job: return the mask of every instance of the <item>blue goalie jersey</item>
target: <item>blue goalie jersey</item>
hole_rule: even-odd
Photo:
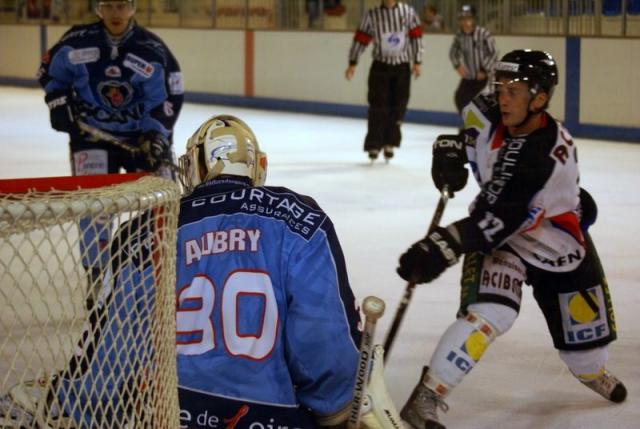
[[[37,76],[47,95],[59,91],[72,93],[74,104],[84,121],[93,126],[123,137],[136,137],[145,132],[156,131],[169,138],[183,102],[183,80],[177,61],[163,42],[154,34],[134,23],[131,29],[119,39],[109,38],[102,23],[74,26],[45,54]]]
[[[312,199],[279,187],[250,187],[245,181],[219,178],[202,184],[182,201],[178,232],[177,293],[177,345],[182,428],[198,428],[211,427],[212,422],[221,427],[272,427],[315,427],[314,417],[336,413],[349,404],[354,386],[360,338],[358,309],[348,281],[343,255],[331,221]]]

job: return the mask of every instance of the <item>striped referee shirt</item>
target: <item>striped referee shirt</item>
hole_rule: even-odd
[[[483,71],[487,74],[492,74],[497,58],[498,53],[496,49],[494,38],[487,29],[479,26],[475,26],[474,31],[468,34],[460,30],[456,34],[452,45],[450,49],[449,55],[451,62],[456,69],[462,64],[467,71],[467,75],[463,78],[475,80],[478,72]]]
[[[349,64],[353,65],[357,64],[358,59],[369,43],[374,40],[373,59],[392,65],[413,62],[420,65],[422,58],[422,29],[420,20],[413,7],[404,3],[397,3],[393,8],[387,8],[383,5],[368,10],[362,18],[358,28],[355,33],[352,45],[349,54]]]

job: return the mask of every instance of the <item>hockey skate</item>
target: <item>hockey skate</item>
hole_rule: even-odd
[[[383,151],[384,158],[386,163],[390,163],[388,162],[393,158],[394,154],[394,147],[390,145],[385,145]]]
[[[447,412],[449,408],[447,404],[441,399],[439,395],[424,385],[422,379],[415,388],[400,414],[401,418],[407,422],[412,428],[419,429],[445,429],[444,425],[440,423],[437,414],[437,409],[440,408],[443,412]]]
[[[370,163],[373,164],[378,157],[380,150],[378,149],[370,149],[368,150],[367,150]]]
[[[627,390],[623,383],[605,369],[597,378],[589,381],[580,380],[582,384],[583,384],[606,399],[615,403],[622,403],[626,398],[627,394]]]
[[[52,425],[56,427],[75,428],[76,426],[62,412],[50,392],[52,384],[44,378],[39,378],[14,385],[8,392],[0,397],[0,428],[27,428],[50,429]],[[54,384],[56,376],[54,375],[52,379]]]

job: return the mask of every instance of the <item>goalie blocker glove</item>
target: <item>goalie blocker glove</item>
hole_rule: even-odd
[[[140,167],[148,171],[155,171],[160,167],[163,161],[169,161],[171,150],[170,151],[171,144],[168,139],[161,134],[155,131],[150,131],[141,135],[138,141],[140,152],[138,161],[140,162]]]
[[[46,94],[45,101],[50,111],[50,120],[52,128],[58,131],[72,134],[80,132],[79,131],[76,124],[76,109],[73,103],[73,95],[71,91],[56,91]]]
[[[423,239],[415,243],[400,257],[397,272],[404,280],[416,283],[426,283],[430,282],[436,278],[449,267],[457,263],[461,254],[461,245],[451,233],[446,228],[440,227],[435,227],[431,233]]]
[[[433,145],[433,156],[431,172],[433,181],[438,190],[442,191],[445,186],[447,186],[451,196],[456,192],[464,188],[468,179],[468,171],[465,166],[467,159],[464,142],[464,137],[460,135],[439,135]]]

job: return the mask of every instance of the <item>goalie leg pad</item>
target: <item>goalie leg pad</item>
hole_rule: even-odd
[[[496,337],[506,332],[513,324],[518,314],[514,309],[501,304],[485,303],[477,303],[468,307],[466,316],[458,319],[450,326],[442,337],[432,357],[430,364],[430,375],[442,381],[443,385],[447,387],[447,391],[458,385],[466,374],[470,372]]]

